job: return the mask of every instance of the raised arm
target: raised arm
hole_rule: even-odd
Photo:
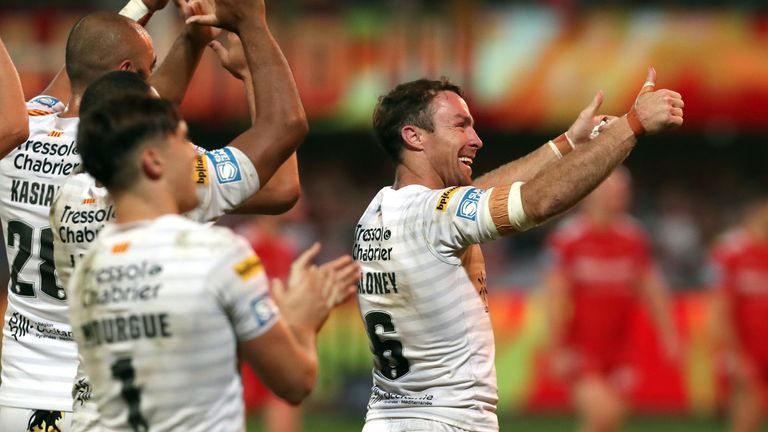
[[[182,101],[205,49],[208,44],[213,40],[218,31],[212,27],[186,24],[163,61],[150,78],[149,82],[163,98],[180,105]],[[194,8],[200,6],[188,5],[182,0],[175,0],[185,18],[189,18],[197,12]]]
[[[266,185],[278,169],[296,150],[307,134],[308,126],[305,113],[288,64],[268,28],[265,13],[264,1],[238,2],[234,0],[202,0],[193,4],[200,3],[203,10],[213,12],[208,15],[195,15],[187,21],[217,26],[238,34],[243,44],[246,61],[251,72],[251,81],[253,85],[255,117],[252,126],[229,144],[238,148],[251,160],[255,167],[262,185]]]
[[[683,121],[683,102],[679,93],[664,89],[655,91],[655,71],[651,68],[645,83],[634,105],[628,114],[606,125],[603,131],[588,145],[578,147],[568,156],[555,163],[549,168],[538,174],[520,187],[520,201],[528,220],[532,223],[540,223],[567,210],[590,192],[603,180],[627,157],[637,142],[636,136],[646,133],[653,134],[681,125]],[[598,96],[590,105],[592,113],[596,113],[598,106],[595,102],[602,98]]]
[[[0,107],[3,107],[3,114],[0,118],[0,157],[4,157],[16,146],[26,140],[29,134],[29,126],[22,86],[16,69],[1,38],[0,40]]]
[[[602,132],[607,121],[616,118],[609,116],[600,116],[594,115],[604,99],[602,92],[598,92],[590,106],[581,112],[577,119],[566,132],[543,145],[527,155],[503,165],[479,177],[473,182],[474,186],[486,189],[503,184],[520,181],[524,182],[528,181],[578,147],[585,145],[590,142],[593,137],[593,131]]]
[[[272,215],[281,214],[291,209],[296,203],[300,196],[300,186],[297,157],[295,151],[278,169],[270,180],[236,209],[233,213],[246,214],[267,214]],[[212,48],[219,58],[221,63],[234,77],[243,81],[245,86],[250,116],[252,124],[256,122],[257,117],[256,113],[254,88],[252,78],[247,65],[240,40],[235,34],[227,34],[228,48],[217,41],[211,43]]]

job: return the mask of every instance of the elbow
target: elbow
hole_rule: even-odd
[[[300,197],[300,188],[298,184],[294,185],[287,185],[274,195],[274,199],[272,199],[270,205],[262,208],[260,213],[271,215],[279,215],[287,212],[295,206]]]
[[[19,145],[25,141],[29,136],[29,129],[28,120],[25,115],[25,118],[21,120],[12,122],[7,130],[0,131],[0,136],[3,137],[3,142],[7,144],[8,148]]]
[[[293,148],[296,149],[303,141],[309,133],[309,126],[307,118],[303,110],[299,113],[294,113],[294,115],[287,117],[284,123],[284,128],[286,133],[289,137],[290,141],[294,144]]]
[[[296,406],[302,403],[311,393],[315,385],[317,374],[317,364],[315,362],[302,373],[294,384],[277,396],[279,396],[291,405]]]

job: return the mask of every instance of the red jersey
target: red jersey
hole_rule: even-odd
[[[714,248],[712,252],[716,286],[728,296],[731,306],[730,312],[738,340],[746,354],[764,362],[768,362],[768,342],[765,337],[768,333],[768,241],[755,239],[742,230],[729,235]]]
[[[565,278],[572,308],[566,335],[566,343],[581,352],[589,363],[589,358],[616,358],[624,349],[629,338],[631,319],[637,308],[636,286],[641,277],[650,269],[652,261],[650,254],[647,234],[631,217],[625,217],[605,227],[597,227],[581,216],[564,224],[551,235],[550,244],[555,266]],[[607,361],[599,361],[602,365]]]

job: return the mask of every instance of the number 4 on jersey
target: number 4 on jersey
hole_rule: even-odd
[[[390,314],[379,311],[371,311],[365,315],[366,330],[371,344],[371,350],[376,357],[375,362],[375,367],[384,378],[391,380],[395,380],[409,372],[410,362],[402,355],[403,347],[399,341],[392,339],[382,339],[384,335],[395,333],[395,328]]]

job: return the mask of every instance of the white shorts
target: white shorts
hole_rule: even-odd
[[[0,431],[17,432],[70,432],[71,412],[38,410],[0,406]]]
[[[423,419],[375,419],[366,421],[362,432],[469,432],[469,431],[436,421]]]

